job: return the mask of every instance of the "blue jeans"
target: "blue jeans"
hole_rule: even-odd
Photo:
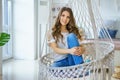
[[[74,33],[70,33],[67,38],[68,46],[69,49],[75,47],[80,46],[78,39]],[[83,63],[83,59],[82,55],[80,56],[69,54],[68,55],[68,60],[69,66],[78,64],[82,64]]]
[[[57,61],[56,61],[50,66],[53,67],[64,67],[69,66],[68,61],[68,56],[67,58]]]
[[[67,58],[64,59],[59,61],[54,62],[52,66],[57,67],[61,67],[70,66],[78,64],[82,64],[83,62],[82,54],[81,56],[80,56],[69,54],[68,54]],[[67,38],[67,42],[68,46],[69,49],[75,47],[80,46],[78,39],[74,33],[70,33]]]

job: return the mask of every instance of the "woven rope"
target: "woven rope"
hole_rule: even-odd
[[[113,53],[114,48],[113,44],[105,42],[104,43],[103,41],[98,44],[101,46],[107,47],[108,48],[103,48],[102,52],[103,50],[103,52],[107,50],[106,49],[109,51],[106,51],[110,53],[107,53],[98,60],[95,60],[95,55],[90,54],[86,54],[86,56],[88,56],[92,57],[92,60],[90,62],[77,65],[65,67],[50,67],[49,65],[53,63],[51,62],[55,61],[50,57],[51,55],[50,53],[46,55],[41,58],[42,65],[44,65],[43,69],[44,68],[46,68],[44,72],[46,72],[47,76],[52,79],[49,80],[52,80],[53,77],[57,78],[57,80],[61,79],[61,80],[65,78],[82,78],[80,77],[91,75],[89,74],[94,73],[95,69],[100,68],[100,66],[98,67],[95,66],[101,65],[100,64],[105,66],[110,67],[112,68],[111,64],[113,63],[111,63],[113,60],[113,56],[112,51]],[[94,43],[91,42],[89,43],[84,44],[86,49],[87,51],[88,49],[87,53],[89,53],[89,51],[93,53],[95,53],[94,47]]]

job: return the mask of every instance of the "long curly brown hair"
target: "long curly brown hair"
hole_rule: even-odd
[[[66,25],[66,29],[67,29],[69,33],[73,33],[76,34],[77,38],[81,40],[82,40],[82,38],[79,32],[79,30],[77,26],[76,27],[75,19],[73,15],[73,13],[71,9],[72,8],[67,7],[63,7],[60,11],[57,18],[56,19],[55,24],[52,29],[52,35],[56,41],[57,43],[59,40],[59,38],[63,39],[63,35],[61,33],[61,27],[60,18],[63,12],[65,11],[69,12],[70,16],[70,20],[68,24]]]

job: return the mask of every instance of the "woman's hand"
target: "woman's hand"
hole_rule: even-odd
[[[69,49],[69,53],[74,54],[75,54],[75,53],[77,49],[77,47],[72,47],[74,48]]]
[[[82,55],[84,53],[85,49],[84,47],[81,46],[77,47],[77,48],[75,52],[75,55]]]
[[[78,47],[74,47],[70,49],[70,53],[76,55],[80,56],[81,55],[83,54],[85,50],[84,47],[80,46]]]

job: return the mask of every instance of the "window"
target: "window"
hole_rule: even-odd
[[[4,32],[11,34],[12,27],[12,1],[10,0],[3,0],[3,6],[2,4],[3,8],[3,12],[2,10],[3,14],[3,29],[2,27],[3,31]],[[13,57],[12,56],[12,35],[11,35],[11,39],[10,40],[3,48],[3,58],[2,56],[3,60]]]

